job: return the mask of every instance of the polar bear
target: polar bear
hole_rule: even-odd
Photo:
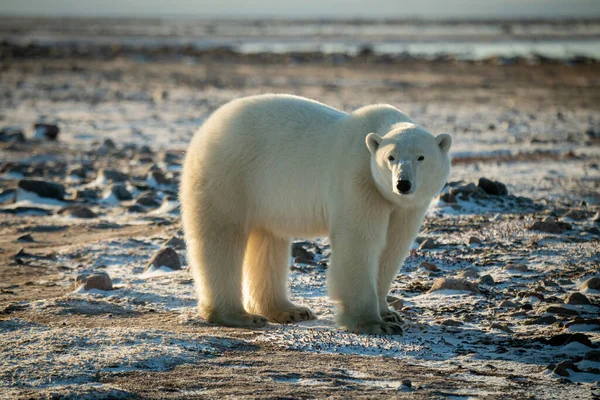
[[[444,186],[450,171],[449,149],[452,137],[443,133],[436,137],[391,105],[371,105],[346,113],[312,100],[290,95],[266,94],[234,100],[218,109],[193,137],[186,155],[182,173],[180,192],[183,225],[190,266],[197,287],[200,315],[208,321],[234,327],[263,327],[268,321],[285,323],[316,318],[310,310],[289,301],[287,287],[291,238],[329,235],[333,252],[327,278],[329,295],[336,302],[338,324],[353,332],[372,334],[394,334],[402,332],[398,314],[389,309],[386,299],[391,283],[416,236],[431,200]]]

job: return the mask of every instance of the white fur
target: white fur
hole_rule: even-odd
[[[328,275],[329,292],[338,305],[340,324],[349,330],[367,333],[399,333],[398,316],[387,308],[386,295],[399,266],[414,240],[432,197],[440,191],[450,172],[448,153],[451,140],[447,134],[435,137],[392,106],[386,105],[367,106],[348,114],[318,102],[294,96],[269,94],[234,100],[216,111],[193,138],[184,163],[180,195],[189,259],[199,295],[199,312],[204,319],[226,325],[252,327],[265,325],[266,321],[291,322],[315,317],[308,309],[294,305],[287,298],[287,278],[291,237],[329,235],[333,253]],[[394,181],[399,177],[412,180],[414,186],[409,194],[399,194]],[[392,154],[396,161],[387,160]]]

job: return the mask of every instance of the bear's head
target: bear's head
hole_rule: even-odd
[[[420,206],[429,204],[430,200],[441,191],[448,178],[450,171],[450,160],[448,154],[452,140],[449,134],[441,134],[436,137],[420,126],[410,123],[400,123],[392,126],[390,131],[382,136],[373,133],[367,134],[366,143],[371,155],[371,173],[376,185],[385,198],[400,206]]]

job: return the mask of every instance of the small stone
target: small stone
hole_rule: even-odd
[[[551,325],[557,322],[557,318],[555,316],[551,315],[547,315],[545,316],[541,316],[524,322],[524,325]]]
[[[554,368],[553,373],[557,374],[557,375],[565,377],[569,377],[570,375],[570,374],[565,366],[564,366],[559,365]]]
[[[151,191],[145,191],[140,194],[136,200],[136,204],[137,204],[148,207],[158,207],[160,204],[155,193]]]
[[[172,183],[170,179],[167,178],[165,174],[161,171],[153,171],[148,174],[148,176],[147,181],[149,185],[154,187],[160,185],[169,185]]]
[[[528,272],[529,270],[528,266],[524,264],[517,264],[509,263],[502,269],[507,270],[522,272]]]
[[[431,272],[437,272],[441,271],[435,264],[428,262],[422,262],[419,266],[419,267]]]
[[[549,338],[538,338],[537,340],[543,343],[548,344],[552,346],[561,346],[566,345],[570,343],[577,342],[585,345],[589,347],[595,347],[587,335],[583,333],[563,333],[561,334],[554,335]]]
[[[74,192],[74,198],[77,200],[94,200],[98,198],[98,190],[92,189],[79,189]]]
[[[296,242],[292,244],[292,248],[291,253],[292,253],[292,257],[299,257],[303,259],[312,260],[310,261],[314,260],[314,255],[303,247],[301,243]]]
[[[590,300],[584,295],[578,292],[573,292],[575,293],[570,293],[565,299],[565,304],[578,305],[586,305],[591,304]]]
[[[445,326],[453,327],[462,326],[463,324],[462,322],[457,320],[451,319],[447,319],[440,322],[440,325]]]
[[[480,245],[482,244],[482,240],[476,237],[473,236],[468,239],[468,244],[471,245]]]
[[[559,287],[559,286],[556,282],[549,280],[545,280],[547,279],[543,280],[542,279],[542,284],[547,287]]]
[[[64,186],[60,184],[46,181],[38,180],[19,180],[18,187],[26,191],[34,193],[40,197],[49,198],[60,200],[64,200],[65,190]]]
[[[123,201],[132,199],[132,195],[131,194],[127,189],[125,184],[123,183],[113,183],[109,188],[110,193],[116,197],[119,200]]]
[[[419,250],[430,249],[432,249],[436,247],[437,246],[434,240],[430,238],[426,238],[421,244],[420,243]]]
[[[577,210],[571,210],[562,216],[563,219],[569,219],[577,221],[580,221],[586,219],[586,215],[584,212]]]
[[[401,385],[406,387],[408,388],[412,388],[412,382],[410,380],[406,379],[401,381]]]
[[[77,167],[73,167],[69,169],[68,174],[70,176],[75,176],[81,178],[85,178],[87,174],[87,170],[85,167],[79,166]]]
[[[446,203],[451,204],[455,204],[457,201],[455,195],[452,193],[448,192],[440,195],[440,200],[445,202]]]
[[[595,290],[600,290],[600,278],[598,277],[592,277],[585,281],[582,285],[582,290],[590,290],[588,289]]]
[[[18,242],[25,242],[29,243],[34,242],[34,238],[29,234],[28,234],[21,236],[18,238],[17,239]]]
[[[391,306],[394,310],[399,311],[403,309],[404,303],[402,299],[394,296],[390,296],[388,295],[386,299],[389,306]]]
[[[537,221],[527,228],[527,229],[546,233],[559,234],[563,233],[563,229],[558,225],[555,222]]]
[[[145,270],[146,272],[150,267],[159,268],[163,266],[169,268],[173,270],[181,270],[181,265],[179,257],[173,248],[169,247],[164,247],[154,254],[147,264]]]
[[[0,142],[14,142],[25,143],[25,137],[24,133],[22,129],[18,127],[5,127],[0,130]]]
[[[484,190],[486,194],[497,196],[504,196],[508,195],[508,191],[505,185],[498,181],[492,181],[483,177],[479,179],[478,186],[479,187]]]
[[[130,213],[146,213],[146,208],[137,204],[135,204],[128,207],[127,210]]]
[[[71,216],[77,218],[83,218],[87,219],[92,218],[96,218],[98,214],[96,214],[87,207],[82,205],[77,205],[73,206],[63,207],[58,213],[62,215],[66,215]]]
[[[34,132],[35,130],[34,136],[38,139],[46,139],[52,141],[57,140],[58,134],[61,132],[58,126],[54,124],[36,123],[34,126]]]
[[[78,288],[83,285],[85,290],[89,290],[94,289],[106,291],[113,290],[112,281],[108,274],[103,272],[101,272],[88,275],[77,275],[75,282],[75,288]]]
[[[115,182],[125,182],[128,178],[126,174],[120,171],[112,169],[101,169],[98,174],[101,179],[104,179],[108,181]]]
[[[588,352],[587,352],[584,357],[585,360],[600,362],[600,351],[598,350],[593,350]]]
[[[430,293],[441,290],[446,290],[467,291],[475,293],[480,293],[480,291],[477,284],[466,280],[461,279],[445,278],[440,278],[435,280],[429,292]]]
[[[546,308],[545,312],[566,316],[579,316],[579,312],[569,309],[563,307],[555,306],[548,306],[550,307]]]
[[[494,286],[495,284],[495,282],[492,276],[488,274],[484,275],[485,276],[480,277],[479,282],[480,284],[488,286]]]
[[[104,140],[102,145],[108,149],[112,150],[116,149],[116,145],[115,145],[114,141],[109,138],[108,138]]]
[[[477,270],[473,267],[469,267],[459,272],[459,276],[462,278],[470,278],[475,279],[479,277],[479,274]]]
[[[502,300],[504,301],[500,302],[499,307],[504,308],[516,308],[517,306],[518,305],[509,300]]]
[[[172,248],[180,250],[184,250],[186,247],[185,241],[182,239],[174,236],[168,240],[163,244],[163,247],[172,247]]]
[[[490,330],[493,329],[495,329],[503,331],[507,333],[513,333],[513,331],[506,325],[498,323],[494,323],[490,326]]]

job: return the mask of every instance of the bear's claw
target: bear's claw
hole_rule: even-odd
[[[398,312],[390,310],[386,310],[381,313],[381,317],[385,322],[389,322],[397,324],[402,324],[403,320]]]
[[[269,321],[283,324],[303,321],[316,319],[315,314],[309,309],[305,307],[296,307],[272,313],[268,316]]]

